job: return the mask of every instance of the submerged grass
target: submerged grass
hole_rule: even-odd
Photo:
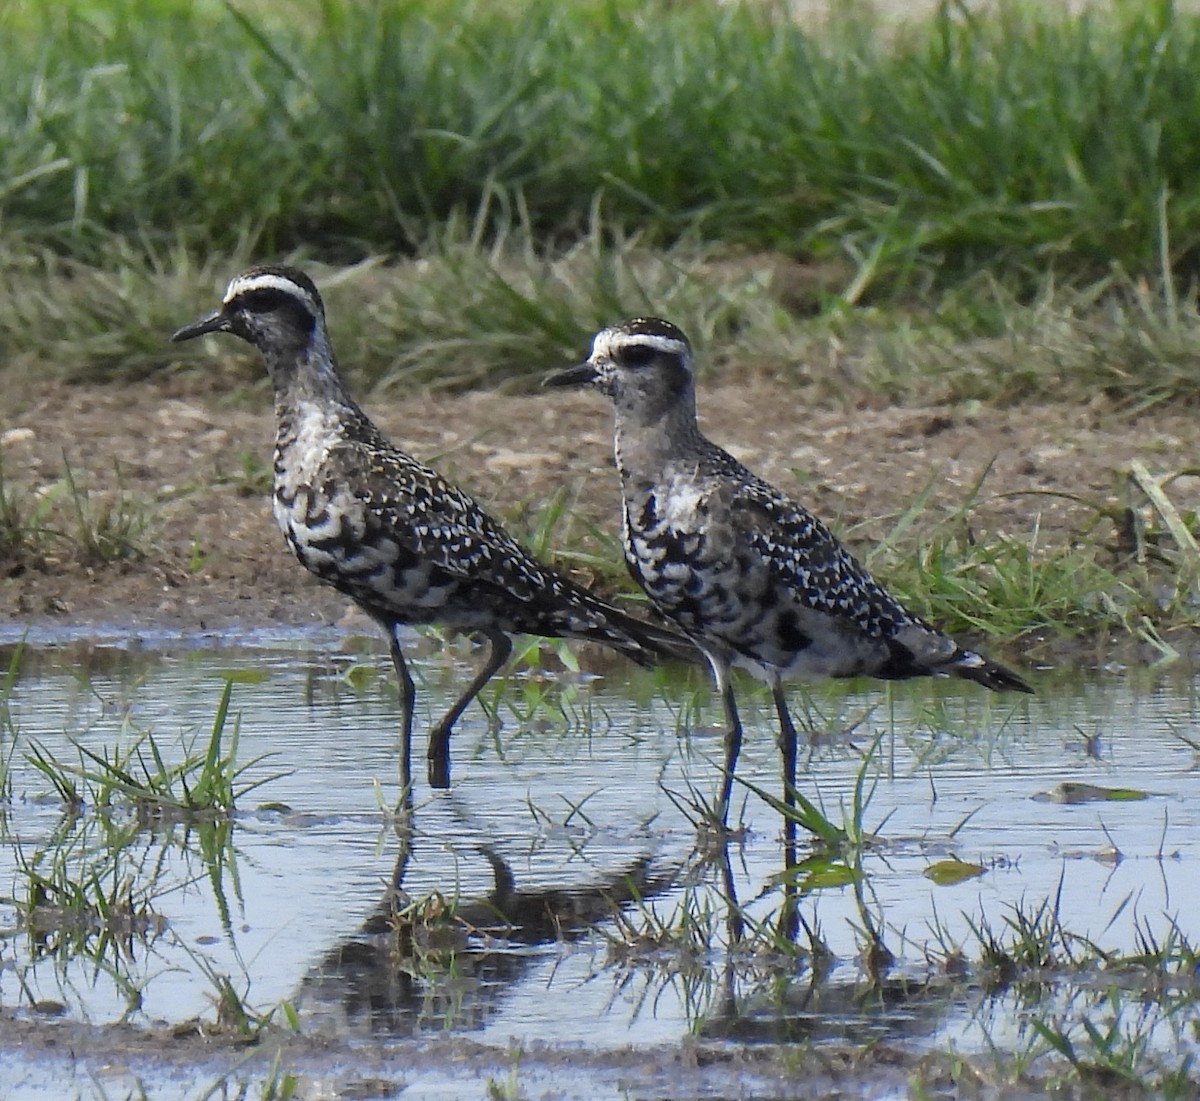
[[[402,863],[380,883],[391,906],[365,939],[348,909],[353,932],[336,946],[337,970],[314,969],[331,982],[339,1006],[355,1007],[361,990],[371,991],[373,1018],[400,1032],[412,1020],[428,1032],[471,1030],[515,976],[489,962],[567,957],[566,943],[593,935],[608,965],[588,970],[585,991],[612,980],[614,1004],[630,1006],[631,1028],[668,990],[677,995],[698,1042],[745,1045],[798,1058],[808,1045],[850,1044],[860,1066],[890,1065],[892,1044],[919,1051],[945,1044],[946,1031],[965,1019],[996,1022],[996,1053],[954,1053],[936,1067],[967,1082],[977,1072],[989,1085],[979,1096],[1138,1096],[1188,1097],[1196,1081],[1186,1053],[1194,1049],[1197,949],[1181,925],[1140,920],[1133,951],[1109,952],[1097,939],[1071,933],[1072,922],[1095,922],[1094,910],[1064,915],[1058,900],[1032,897],[968,920],[957,945],[945,929],[932,929],[933,948],[895,968],[886,941],[922,945],[921,932],[887,925],[885,905],[872,900],[872,883],[903,870],[923,890],[918,859],[905,863],[867,832],[884,833],[870,812],[874,777],[887,774],[887,746],[870,739],[840,818],[822,811],[837,830],[832,858],[819,837],[797,863],[742,903],[728,893],[724,865],[739,858],[736,843],[695,852],[677,892],[674,866],[663,883],[634,884],[626,867],[597,887],[598,861],[585,852],[550,873],[550,889],[529,891],[527,906],[498,909],[516,900],[527,869],[524,845],[514,869],[491,855],[492,872],[460,897],[454,858],[426,865],[413,898],[403,895]],[[6,943],[27,939],[43,969],[71,959],[111,976],[127,999],[129,1016],[151,1012],[149,984],[174,931],[159,924],[156,901],[179,877],[163,876],[156,847],[166,830],[147,831],[134,819],[109,835],[118,815],[65,815],[53,841],[17,868],[15,899],[21,924]],[[169,944],[209,991],[215,1023],[178,1028],[253,1039],[279,1024],[308,1027],[286,1001],[268,1012],[255,1009],[255,985],[209,960],[192,940]],[[844,960],[832,957],[818,916],[829,918],[830,893],[855,890],[855,946]],[[539,838],[556,838],[585,822],[589,833],[612,834],[585,798],[554,816],[539,813]],[[804,900],[794,930],[784,930],[771,911],[790,886]],[[35,964],[20,972],[22,999],[34,1002],[42,988]],[[476,853],[473,825],[460,834],[436,833],[449,855],[462,843]],[[1127,921],[1142,901],[1134,895],[1108,904]],[[575,876],[600,900],[581,908],[582,894],[562,887]],[[545,940],[522,941],[521,928],[543,921]],[[137,861],[129,838],[142,838],[148,859]],[[631,836],[643,837],[643,827],[624,822],[619,838]],[[567,914],[566,929],[545,918]],[[519,831],[498,834],[504,848]]]
[[[890,975],[895,961],[860,891],[862,956],[851,980],[830,953],[818,925],[800,919],[787,937],[773,914],[754,919],[714,876],[685,888],[677,904],[665,911],[649,902],[622,909],[602,936],[621,989],[644,983],[643,1000],[654,1001],[657,985],[675,986],[699,1036],[770,1042],[828,1042],[840,1036],[847,1020],[875,1021],[883,1037],[894,1012],[905,1022],[951,1019],[961,1010],[981,1025],[992,1054],[955,1053],[959,1076],[980,1074],[991,1086],[981,1096],[1007,1096],[1002,1088],[1019,1088],[1022,1096],[1193,1096],[1196,1070],[1191,1056],[1197,1000],[1195,948],[1171,921],[1168,934],[1148,951],[1126,955],[1109,951],[1068,929],[1054,899],[1014,904],[996,929],[984,917],[968,922],[973,943],[955,944],[935,917],[931,943],[923,946],[929,968],[923,976],[909,966],[902,975]],[[988,1022],[993,1014],[1015,1022],[1016,1034],[991,1039]],[[898,932],[911,946],[919,943],[909,930]],[[908,1042],[924,1033],[904,1030]]]
[[[59,762],[45,747],[34,744],[30,753],[30,763],[46,777],[68,809],[113,808],[123,803],[134,806],[140,821],[227,817],[233,814],[238,800],[276,777],[242,780],[243,774],[264,760],[261,755],[246,762],[237,762],[239,720],[235,719],[226,745],[225,737],[233,680],[226,680],[206,746],[199,753],[186,746],[184,759],[170,764],[152,731],[143,732],[128,747],[97,751],[76,742],[79,764]]]
[[[207,744],[199,754],[186,745],[184,760],[172,765],[152,732],[141,733],[126,750],[93,750],[75,742],[79,765],[61,762],[43,746],[33,741],[25,756],[33,771],[48,780],[64,813],[47,840],[28,855],[17,836],[6,839],[13,850],[14,894],[0,899],[16,911],[17,926],[0,934],[0,938],[24,935],[29,941],[28,959],[18,965],[18,982],[32,1004],[34,979],[29,977],[47,960],[65,985],[70,965],[78,959],[109,978],[127,1002],[127,1014],[141,1008],[142,988],[149,979],[140,964],[155,941],[170,930],[155,906],[160,897],[207,878],[222,926],[229,936],[233,927],[229,893],[244,905],[233,846],[232,818],[237,800],[274,777],[248,781],[242,775],[263,759],[237,762],[237,720],[229,731],[232,679],[227,679],[216,709]],[[271,1018],[250,1012],[227,976],[219,972],[192,946],[178,942],[214,987],[217,1027],[245,1033],[260,1030]]]
[[[12,800],[12,769],[19,733],[17,725],[13,717],[10,701],[19,675],[24,648],[24,641],[12,648],[6,670],[0,678],[0,805],[7,805]]]
[[[980,1024],[992,1051],[985,1076],[992,1086],[1018,1087],[1028,1096],[1139,1096],[1188,1097],[1195,1091],[1194,1022],[1200,991],[1196,983],[1197,950],[1174,919],[1166,918],[1166,935],[1152,933],[1149,922],[1139,919],[1135,951],[1118,953],[1071,929],[1058,896],[1009,904],[998,924],[985,915],[962,915],[969,933],[965,942],[955,941],[935,911],[928,939],[884,925],[871,900],[870,879],[889,864],[886,851],[879,851],[875,868],[844,852],[857,875],[822,878],[809,871],[828,859],[828,840],[814,829],[808,852],[773,881],[779,896],[778,910],[762,910],[763,894],[744,905],[733,893],[729,862],[737,855],[733,842],[698,856],[696,867],[685,873],[679,899],[667,908],[639,899],[615,912],[610,926],[600,932],[621,989],[642,982],[652,1002],[655,982],[675,987],[699,1035],[774,1042],[827,1040],[840,1035],[846,1020],[874,1020],[884,1036],[893,1012],[906,1021],[952,1019],[960,1009]],[[795,890],[804,895],[850,887],[855,893],[860,953],[852,980],[829,950],[818,923],[795,910]],[[885,942],[893,936],[924,953],[928,972],[923,976],[909,964],[901,974],[893,974],[897,960]],[[988,1022],[993,1014],[1016,1021],[1017,1034],[992,1041]],[[959,1074],[976,1075],[989,1057],[956,1052]],[[852,820],[860,824],[867,801],[861,769]],[[1132,895],[1117,903],[1109,928],[1138,901]],[[857,828],[849,823],[841,844]]]
[[[14,894],[0,900],[15,910],[16,924],[0,932],[0,942],[24,937],[29,947],[15,959],[17,982],[30,1004],[40,1003],[35,993],[43,966],[50,966],[65,995],[71,996],[72,975],[82,963],[93,981],[105,974],[125,1001],[127,1016],[143,1008],[141,997],[154,972],[146,967],[165,939],[191,958],[214,987],[218,1027],[228,1026],[230,1010],[240,1004],[225,976],[219,979],[195,947],[178,939],[162,912],[161,900],[207,877],[225,933],[231,937],[232,926],[225,882],[229,879],[241,900],[229,821],[194,821],[181,831],[171,826],[148,832],[137,819],[119,820],[110,814],[65,813],[47,841],[27,855],[17,838],[8,842],[13,848]],[[191,866],[198,861],[204,870],[196,873]]]

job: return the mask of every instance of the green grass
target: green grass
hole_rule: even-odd
[[[237,762],[239,719],[235,719],[226,742],[226,729],[234,680],[226,679],[206,745],[197,750],[194,744],[185,744],[183,760],[171,762],[151,730],[140,733],[129,746],[95,750],[76,742],[79,764],[60,762],[44,747],[34,744],[29,761],[48,781],[67,808],[133,806],[139,821],[149,823],[200,818],[227,818],[234,813],[238,801],[278,776],[246,781],[243,774],[264,760],[261,755],[246,762]]]
[[[0,458],[0,575],[17,573],[28,566],[60,562],[66,557],[86,566],[142,557],[153,548],[153,531],[149,506],[125,490],[119,467],[114,467],[113,488],[97,493],[78,475],[64,454],[61,477],[46,488],[15,484],[8,476]]]
[[[14,485],[6,477],[3,462],[0,460],[0,563],[5,563],[11,573],[26,557],[41,552],[47,534],[45,518],[51,503],[46,497],[39,498],[26,488]]]
[[[340,268],[306,264],[322,284],[339,361],[356,388],[401,394],[416,388],[535,387],[549,371],[582,357],[595,330],[614,319],[652,312],[673,319],[695,343],[701,378],[738,371],[768,374],[796,385],[798,401],[825,406],[884,400],[900,404],[1091,402],[1102,398],[1124,416],[1200,397],[1200,315],[1194,298],[1167,282],[1143,283],[1118,274],[1082,287],[1046,279],[1032,300],[1022,300],[991,278],[981,278],[923,304],[828,309],[818,317],[795,303],[797,264],[778,258],[740,255],[691,239],[657,251],[634,239],[614,240],[602,225],[564,251],[546,255],[523,228],[488,246],[470,238],[465,227],[450,226],[412,258]],[[254,351],[233,342],[169,345],[168,333],[216,304],[229,277],[249,262],[246,256],[225,257],[199,267],[181,259],[166,272],[145,267],[129,254],[117,256],[118,273],[44,259],[32,266],[0,248],[0,289],[15,308],[0,315],[0,337],[12,351],[5,365],[30,375],[94,381],[130,381],[168,369],[190,369],[208,379],[218,372],[226,389],[263,379]],[[116,298],[108,287],[115,282],[127,288]],[[837,370],[826,368],[836,348]]]
[[[991,267],[1022,275],[1052,266],[1099,273],[1116,261],[1137,272],[1156,262],[1163,225],[1181,265],[1195,255],[1199,231],[1200,19],[1165,2],[1117,2],[1112,13],[1075,17],[1055,6],[1007,3],[987,16],[949,2],[932,18],[896,30],[856,8],[818,35],[771,3],[685,6],[602,0],[504,5],[393,0],[371,5],[325,0],[288,5],[188,5],[168,0],[75,0],[47,12],[28,1],[7,5],[0,27],[0,65],[9,77],[0,120],[0,208],[8,236],[92,261],[103,255],[113,234],[160,249],[285,251],[300,247],[334,258],[413,248],[430,222],[482,211],[489,230],[521,213],[543,241],[574,236],[587,226],[597,202],[616,225],[648,230],[658,243],[695,229],[712,239],[812,256],[846,254],[858,267],[857,296],[879,283],[907,285]]]
[[[785,17],[775,4],[676,5],[590,0],[515,6],[418,0],[306,0],[289,5],[151,0],[73,0],[50,11],[21,0],[0,11],[0,63],[8,91],[0,108],[1,336],[9,368],[76,378],[134,378],[178,363],[213,370],[208,345],[168,348],[165,335],[209,306],[231,274],[254,259],[297,257],[326,277],[336,344],[348,373],[389,387],[529,385],[613,318],[649,310],[672,318],[692,335],[710,372],[734,362],[813,384],[816,400],[1006,401],[1106,395],[1129,408],[1198,396],[1195,349],[1200,328],[1190,287],[1200,234],[1200,113],[1193,74],[1200,68],[1200,15],[1163,2],[1126,2],[1080,17],[1052,5],[1003,3],[981,15],[954,3],[898,29],[852,7],[821,31]],[[836,340],[846,372],[807,374]],[[220,357],[260,377],[251,356],[224,348]]]
[[[873,929],[870,904],[860,907],[864,972],[851,979],[834,965],[818,926],[806,924],[795,941],[782,940],[773,919],[751,920],[736,899],[724,897],[714,869],[698,884],[692,880],[669,911],[645,901],[619,911],[603,936],[609,963],[617,965],[621,986],[642,975],[651,1001],[668,984],[697,1017],[693,1026],[706,1035],[720,1037],[721,1018],[728,1014],[741,1022],[770,1021],[772,1030],[759,1035],[778,1043],[790,1038],[785,1021],[798,1005],[845,1005],[867,1018],[902,1007],[915,1018],[953,1016],[953,1005],[979,1024],[992,1047],[991,1053],[957,1053],[958,1074],[979,1075],[991,1086],[981,1096],[1007,1096],[1006,1089],[1019,1089],[1022,1096],[1100,1097],[1192,1097],[1195,1089],[1195,1066],[1187,1051],[1194,1039],[1196,949],[1172,922],[1161,941],[1147,934],[1144,951],[1129,955],[1111,952],[1072,932],[1060,916],[1057,898],[1011,905],[997,929],[982,917],[972,923],[969,943],[955,943],[935,919],[923,977],[910,967],[901,975],[889,975],[892,959],[882,935],[917,945],[913,930]],[[1016,1035],[987,1036],[993,1015],[1015,1023]],[[866,952],[877,953],[883,967],[871,973]],[[857,1057],[869,1062],[871,1045],[855,1044]],[[707,1032],[711,1015],[718,1030]]]
[[[1069,544],[1043,538],[1034,519],[1029,530],[1013,536],[997,534],[978,542],[971,531],[970,515],[983,493],[988,467],[963,500],[940,512],[927,507],[931,481],[896,519],[866,557],[869,568],[914,611],[955,635],[991,635],[1032,645],[1041,636],[1125,636],[1145,641],[1165,657],[1177,655],[1158,631],[1200,626],[1200,605],[1197,601],[1200,561],[1195,544],[1200,518],[1194,509],[1180,509],[1182,495],[1172,490],[1182,471],[1157,479],[1136,461],[1118,482],[1123,504],[1074,498],[1092,514]]]
[[[947,926],[888,922],[888,905],[874,897],[872,883],[902,875],[921,892],[923,855],[943,852],[942,837],[886,831],[871,811],[876,782],[896,775],[883,729],[860,738],[861,765],[840,813],[800,821],[814,836],[801,862],[764,881],[751,875],[749,898],[726,897],[720,862],[740,859],[736,842],[694,849],[685,866],[663,871],[641,894],[621,875],[598,885],[585,843],[580,842],[580,891],[564,889],[556,878],[544,902],[568,916],[567,932],[534,950],[511,935],[527,908],[504,909],[525,873],[490,857],[494,880],[462,889],[452,860],[436,890],[426,878],[406,897],[400,870],[380,880],[393,907],[384,926],[372,926],[379,972],[388,983],[412,984],[412,1018],[428,1031],[468,1028],[479,1019],[480,978],[494,982],[526,982],[529,972],[492,972],[488,956],[534,951],[587,953],[588,934],[600,952],[588,971],[588,986],[612,982],[611,1006],[629,1005],[629,1025],[677,996],[700,1044],[728,1046],[762,1039],[760,1071],[778,1071],[771,1059],[801,1057],[807,1042],[821,1043],[827,1060],[852,1056],[869,1081],[873,1066],[895,1068],[895,1045],[921,1056],[913,1081],[947,1096],[942,1074],[980,1075],[990,1086],[978,1096],[1191,1096],[1198,948],[1186,924],[1160,914],[1142,915],[1139,895],[1101,900],[1114,914],[1099,938],[1072,932],[1097,916],[1064,912],[1058,898],[1042,899],[1037,891],[1005,906],[984,900],[955,943]],[[162,967],[159,950],[183,951],[212,1001],[212,1021],[176,1029],[234,1038],[278,1037],[283,1024],[296,1031],[300,1019],[289,1002],[261,1011],[252,980],[210,960],[192,935],[165,925],[158,913],[165,892],[179,889],[171,835],[203,842],[189,857],[213,874],[214,855],[203,845],[204,826],[146,829],[138,816],[99,811],[122,807],[141,789],[90,759],[81,783],[85,813],[64,815],[49,840],[16,866],[5,903],[17,917],[0,941],[14,957],[21,1004],[44,1000],[48,969],[81,960],[111,978],[127,999],[129,1019],[153,1013],[149,984]],[[832,959],[817,918],[822,904],[806,905],[791,939],[782,936],[772,910],[787,887],[815,900],[851,887],[858,905],[855,958]],[[607,828],[586,797],[548,813],[531,806],[539,837],[557,838],[574,829],[604,843]],[[967,1019],[1000,1029],[994,1051],[938,1054],[957,1022]],[[211,743],[231,728],[228,681],[214,715],[206,758],[219,762],[227,753]],[[1119,952],[1099,944],[1121,918],[1134,921],[1135,937]],[[351,918],[348,956],[357,974],[372,974],[358,947],[369,942]],[[222,818],[233,878],[234,832],[262,825]],[[621,835],[654,840],[663,827],[623,822]],[[969,720],[960,726],[974,738],[998,740]],[[909,957],[892,974],[889,944]],[[936,1034],[906,1027],[912,1020],[938,1023]],[[228,937],[233,942],[218,882],[213,882]]]
[[[182,760],[173,763],[150,731],[142,732],[125,748],[94,750],[73,741],[79,764],[63,763],[39,743],[31,742],[25,756],[33,770],[48,782],[64,813],[47,840],[28,855],[15,835],[8,838],[15,860],[13,894],[0,899],[16,911],[16,926],[0,935],[0,941],[21,933],[30,940],[28,971],[47,957],[62,969],[79,956],[110,977],[127,1000],[130,1014],[139,1008],[144,977],[135,966],[142,950],[170,930],[154,904],[165,893],[189,888],[199,874],[182,882],[174,872],[174,852],[202,865],[224,931],[232,935],[231,897],[244,909],[233,841],[233,818],[238,800],[275,777],[246,781],[244,773],[263,759],[237,762],[237,720],[228,721],[233,679],[226,679],[206,743],[199,752],[185,742]],[[269,1018],[251,1014],[225,974],[219,974],[189,945],[178,942],[214,986],[218,1025],[244,1032],[262,1027]],[[6,681],[0,685],[0,701],[9,696],[21,651],[17,649]],[[31,1002],[35,1000],[20,969],[18,979]],[[3,758],[6,774],[13,747],[5,746]],[[3,797],[12,796],[6,775]]]
[[[961,499],[939,507],[931,504],[932,480],[899,513],[839,532],[852,545],[869,535],[865,564],[906,606],[954,636],[966,639],[989,637],[1019,643],[1026,656],[1036,653],[1040,642],[1068,637],[1137,640],[1165,659],[1179,656],[1168,637],[1172,632],[1200,629],[1200,558],[1196,546],[1200,531],[1200,514],[1190,503],[1180,481],[1186,470],[1154,477],[1135,460],[1127,471],[1114,472],[1114,500],[1073,498],[1085,510],[1076,532],[1043,534],[1032,511],[1028,529],[977,538],[972,527],[973,511],[986,506],[988,468]],[[533,543],[546,532],[545,556],[608,590],[629,584],[619,546],[562,495],[531,517],[516,517],[511,528]]]
[[[523,387],[582,354],[592,331],[617,317],[653,311],[682,324],[697,345],[701,374],[761,371],[796,385],[797,404],[1095,402],[1126,415],[1200,399],[1200,315],[1192,289],[1200,230],[1199,15],[1165,2],[1122,1],[1079,17],[1055,5],[1000,3],[983,14],[949,2],[931,17],[896,27],[852,5],[821,30],[791,19],[773,2],[699,6],[600,0],[508,5],[420,0],[182,3],[177,0],[72,0],[53,9],[19,0],[0,9],[0,69],[8,78],[0,115],[0,341],[4,373],[122,383],[171,369],[262,382],[256,354],[232,341],[168,345],[169,332],[213,306],[229,276],[253,260],[299,259],[322,281],[341,363],[357,389]],[[952,630],[1016,636],[1044,630],[1148,636],[1196,623],[1196,513],[1168,482],[1130,507],[1149,516],[1131,547],[1046,545],[1035,530],[975,547],[964,524],[920,517],[921,539],[898,540],[873,566],[917,610]],[[0,470],[0,571],[14,572],[49,557],[95,563],[144,554],[152,545],[146,506],[67,469],[47,494]],[[530,525],[533,539],[607,584],[624,574],[614,547],[556,505]],[[246,458],[225,476],[257,493],[265,473]],[[1096,520],[1124,521],[1098,502]]]
[[[855,1014],[889,1013],[902,1004],[911,1015],[935,1018],[957,1005],[984,1029],[991,1055],[961,1055],[958,1073],[983,1074],[994,1088],[1005,1085],[1030,1096],[1191,1096],[1195,1088],[1194,1060],[1187,1050],[1194,1039],[1197,949],[1173,917],[1159,919],[1160,933],[1137,914],[1134,894],[1117,903],[1107,931],[1132,905],[1136,930],[1134,951],[1115,952],[1072,930],[1059,895],[1007,904],[999,920],[965,915],[968,936],[961,944],[949,934],[936,909],[927,935],[883,922],[870,884],[878,868],[891,868],[886,842],[871,848],[862,824],[871,796],[866,775],[879,764],[879,738],[865,754],[844,826],[827,836],[830,819],[801,804],[795,818],[810,836],[805,858],[772,878],[782,914],[791,890],[806,895],[852,888],[860,922],[854,923],[861,970],[853,980],[835,968],[818,925],[802,920],[784,936],[775,910],[755,918],[731,891],[728,862],[737,852],[727,840],[717,851],[693,850],[693,865],[680,876],[681,894],[668,908],[640,899],[614,913],[610,927],[599,930],[623,988],[634,974],[661,976],[696,1016],[692,1026],[708,1037],[721,1036],[722,1019],[732,1016],[742,1026],[779,1015],[762,1037],[778,1043],[790,1037],[785,1022],[797,1006],[820,1002],[853,1005]],[[928,973],[891,974],[896,958],[885,942],[890,939],[924,952]],[[1017,1021],[1017,1036],[1007,1033],[993,1042],[988,1032],[993,1015]],[[973,876],[987,869],[950,858]],[[756,793],[781,812],[782,803],[756,788]]]

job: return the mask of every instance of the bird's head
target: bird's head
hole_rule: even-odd
[[[294,268],[282,266],[261,266],[241,273],[230,282],[220,308],[175,332],[170,340],[179,342],[216,332],[228,332],[256,346],[270,360],[277,354],[295,351],[308,345],[324,327],[324,307],[316,286],[308,276]]]
[[[587,361],[544,379],[545,386],[592,386],[610,398],[620,414],[628,414],[646,420],[656,420],[682,403],[690,402],[693,391],[692,349],[686,335],[675,325],[659,318],[634,318],[601,330],[594,337]]]

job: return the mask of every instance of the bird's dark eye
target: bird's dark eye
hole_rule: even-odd
[[[246,291],[236,297],[238,306],[257,313],[266,313],[298,305],[296,296],[279,289],[271,287],[265,287]]]
[[[648,365],[656,354],[656,349],[646,344],[631,344],[622,349],[617,357],[624,366],[633,367],[642,367]]]
[[[275,318],[275,322],[302,332],[311,332],[316,323],[316,318],[307,303],[297,295],[276,287],[260,287],[246,290],[236,296],[230,305],[235,309],[260,318],[270,315]]]

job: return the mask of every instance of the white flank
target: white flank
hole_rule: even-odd
[[[689,481],[677,480],[669,486],[665,497],[662,517],[664,522],[673,527],[679,527],[689,530],[695,526],[697,511],[703,499],[703,493],[700,487]]]

